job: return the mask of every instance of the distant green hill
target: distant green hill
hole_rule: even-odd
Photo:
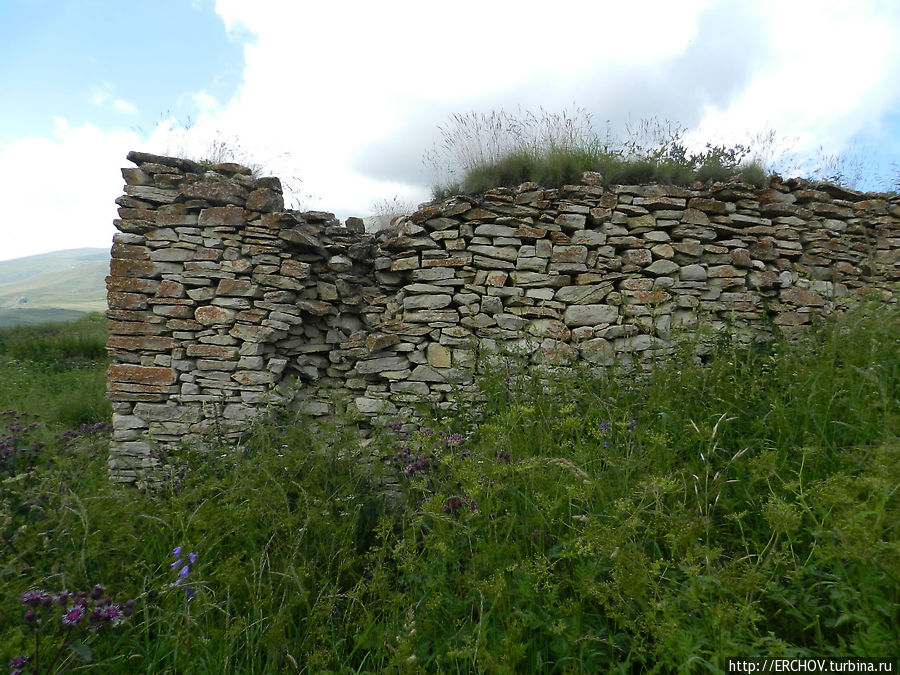
[[[70,320],[88,312],[103,312],[106,308],[105,278],[109,272],[109,253],[108,249],[82,248],[55,252],[0,262],[0,327],[16,325]]]

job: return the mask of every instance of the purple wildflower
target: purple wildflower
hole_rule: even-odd
[[[75,605],[63,615],[62,620],[63,623],[68,626],[73,626],[79,623],[86,613],[86,608],[82,605]]]
[[[90,593],[90,597],[95,600],[99,600],[104,594],[106,589],[102,585],[96,584],[92,589]]]
[[[24,655],[20,655],[10,660],[9,667],[14,669],[16,668],[20,668],[26,664],[31,661],[31,656]]]
[[[35,591],[28,591],[24,593],[21,598],[22,603],[34,607],[42,603],[47,594],[41,590],[37,590]]]
[[[178,579],[171,585],[179,585],[182,581],[188,577],[190,569],[189,565],[184,565],[179,572]]]
[[[121,620],[122,616],[122,609],[121,605],[112,605],[102,609],[102,616],[103,620],[114,625],[118,624]]]
[[[169,566],[174,570],[178,570],[178,578],[170,585],[175,586],[179,585],[190,575],[190,565],[194,564],[198,556],[198,552],[189,552],[187,555],[187,561],[181,557],[183,546],[177,546],[171,553],[178,558]],[[188,586],[184,586],[188,601],[194,594],[194,589]]]
[[[468,496],[462,497],[463,498],[454,496],[447,499],[442,511],[446,514],[451,514],[457,517],[462,507],[469,506],[470,512],[474,512],[477,508],[475,500]]]

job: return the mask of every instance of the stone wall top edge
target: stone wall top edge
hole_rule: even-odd
[[[798,202],[808,203],[836,201],[862,208],[874,202],[890,205],[891,216],[900,217],[900,199],[900,194],[894,193],[856,191],[830,183],[797,178],[783,179],[776,175],[769,178],[763,186],[734,181],[679,186],[651,183],[630,185],[620,184],[601,186],[588,171],[582,183],[549,188],[533,183],[524,183],[516,188],[502,187],[493,188],[477,194],[459,194],[421,204],[415,214],[456,201],[464,200],[473,205],[510,197],[514,199],[525,192],[544,192],[547,198],[563,200],[579,196],[594,197],[605,195],[650,197],[667,197],[677,199],[710,198],[731,202],[747,199],[770,203],[798,197]],[[183,158],[131,150],[126,158],[139,166],[149,166],[161,171],[163,166],[178,172],[203,174],[214,173],[229,178],[251,176],[250,168],[234,163],[206,164]],[[334,213],[319,211],[297,211],[288,209],[264,207],[256,210],[262,213],[283,213],[285,222],[281,226],[289,226],[292,215],[297,223],[316,224],[322,223],[337,224]],[[260,185],[280,193],[280,186],[269,185],[266,181],[277,181],[277,178],[258,178],[253,182],[262,181]],[[415,221],[413,214],[406,214]]]

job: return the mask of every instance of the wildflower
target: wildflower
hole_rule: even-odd
[[[63,614],[62,621],[66,626],[73,626],[79,623],[86,613],[86,608],[82,605],[74,605],[70,610]]]
[[[471,512],[476,511],[476,504],[475,500],[468,496],[460,498],[455,496],[447,499],[442,511],[446,514],[458,515],[459,511],[465,506],[469,506]]]
[[[190,575],[190,565],[194,564],[198,556],[197,552],[191,552],[187,554],[187,561],[181,557],[183,546],[179,546],[172,550],[172,555],[177,558],[174,562],[170,564],[171,569],[178,571],[177,579],[172,583],[172,586],[180,585]],[[188,600],[194,595],[194,589],[185,585],[185,590]]]
[[[20,675],[24,673],[23,666],[30,662],[32,657],[25,655],[19,655],[9,661],[9,666],[12,670],[10,675]]]
[[[391,429],[395,431],[399,431],[402,427],[402,423],[401,422],[398,422],[391,424]]]
[[[35,625],[37,622],[37,616],[35,612],[31,610],[25,612],[23,619],[26,624],[31,625]]]
[[[41,589],[36,591],[30,591],[23,593],[21,600],[22,603],[34,607],[42,603],[43,600],[46,595]]]
[[[117,625],[122,619],[122,605],[109,605],[100,612],[104,621],[113,625]]]
[[[184,565],[179,572],[178,579],[171,585],[177,585],[181,583],[185,579],[189,576],[190,569],[189,565]]]
[[[101,585],[97,584],[91,589],[90,595],[91,599],[98,600],[104,595],[106,589]]]

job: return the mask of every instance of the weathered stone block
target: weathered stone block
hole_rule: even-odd
[[[216,291],[216,296],[262,297],[262,289],[256,284],[251,281],[243,279],[220,279],[217,286]]]
[[[677,263],[664,259],[656,260],[646,267],[646,271],[651,274],[658,276],[669,275],[679,271],[680,267]]]
[[[447,368],[451,367],[452,363],[451,351],[445,347],[437,343],[430,343],[426,350],[426,356],[428,365],[437,368]]]
[[[561,213],[553,222],[564,231],[576,231],[585,229],[587,218],[585,214],[567,213]]]
[[[404,298],[402,307],[406,310],[431,309],[440,309],[449,305],[452,300],[451,296],[447,294],[436,294],[432,295],[414,295]]]
[[[115,382],[155,385],[168,385],[175,382],[173,369],[169,368],[124,364],[113,364],[108,367],[107,374],[108,381]]]
[[[275,341],[278,337],[278,331],[270,327],[264,326],[260,326],[238,323],[232,327],[229,333],[232,337],[249,342],[265,343]]]
[[[602,284],[567,286],[558,289],[553,296],[555,300],[569,304],[577,304],[582,305],[593,304],[597,304],[607,296],[612,289],[612,283],[607,284]]]
[[[571,327],[584,326],[590,326],[607,323],[615,323],[619,315],[618,308],[610,305],[594,304],[587,304],[583,305],[573,305],[566,308],[563,320],[567,326]]]
[[[229,325],[234,323],[237,312],[221,307],[209,305],[196,308],[194,314],[194,318],[201,324],[205,326],[222,325]]]
[[[634,265],[641,266],[649,265],[652,261],[652,255],[649,250],[641,248],[631,248],[622,252],[621,256],[624,262]]]
[[[356,370],[361,375],[377,374],[385,371],[393,371],[405,369],[409,367],[409,359],[404,356],[392,356],[357,361]]]

